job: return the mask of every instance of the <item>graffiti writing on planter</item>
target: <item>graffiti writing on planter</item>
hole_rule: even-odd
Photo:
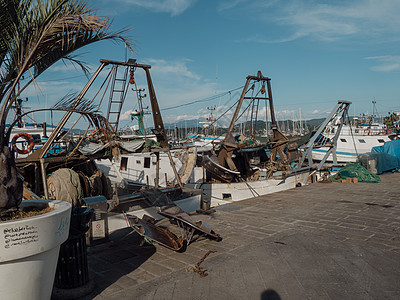
[[[16,227],[11,227],[3,229],[4,247],[6,248],[10,248],[18,246],[25,245],[30,244],[28,243],[38,242],[39,240],[38,230],[36,226],[25,225],[21,225]]]

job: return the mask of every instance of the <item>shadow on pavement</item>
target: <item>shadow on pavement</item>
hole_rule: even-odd
[[[281,298],[277,292],[275,290],[271,289],[266,289],[261,295],[261,300],[281,300]]]
[[[136,270],[156,252],[155,246],[147,244],[143,244],[143,240],[141,236],[136,233],[130,228],[126,228],[113,232],[110,236],[110,242],[88,248],[89,278],[95,281],[95,287],[93,292],[79,299],[92,299],[101,293],[125,275],[130,273]],[[137,281],[133,278],[128,278],[134,283]]]

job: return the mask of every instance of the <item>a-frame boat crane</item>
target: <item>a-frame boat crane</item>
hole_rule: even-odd
[[[92,85],[103,69],[107,66],[111,65],[112,79],[112,83],[107,115],[108,122],[106,126],[108,126],[107,131],[112,133],[109,138],[116,136],[122,106],[124,102],[129,85],[134,83],[134,71],[139,68],[144,70],[146,76],[147,86],[153,115],[154,127],[153,132],[161,146],[160,151],[165,151],[168,155],[173,170],[179,186],[183,187],[179,175],[173,162],[169,148],[168,141],[162,118],[158,104],[156,95],[150,74],[151,65],[141,64],[137,63],[135,59],[130,59],[124,62],[101,59],[100,65],[79,94],[72,103],[72,104],[42,147],[32,153],[25,158],[17,159],[18,166],[35,165],[35,170],[36,178],[40,177],[40,172],[43,185],[43,191],[45,198],[49,197],[46,181],[47,176],[46,171],[47,166],[54,163],[63,164],[67,161],[70,163],[81,160],[90,159],[84,155],[73,153],[73,155],[61,156],[52,156],[48,155],[49,151],[74,111],[79,105]],[[38,190],[38,181],[35,181],[36,186],[35,190]],[[123,69],[118,74],[118,68]],[[106,128],[98,128],[100,131]],[[124,74],[120,77],[120,73]]]

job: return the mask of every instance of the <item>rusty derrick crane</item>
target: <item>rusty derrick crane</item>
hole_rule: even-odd
[[[270,155],[270,162],[275,162],[278,154],[284,164],[289,160],[288,155],[284,152],[285,148],[290,141],[278,128],[274,111],[271,87],[271,79],[262,75],[261,71],[258,71],[257,76],[247,76],[245,84],[226,134],[226,136],[221,146],[218,156],[219,165],[234,172],[238,172],[238,168],[233,159],[234,151],[249,145],[250,144],[239,144],[232,134],[235,124],[239,119],[244,100],[251,100],[247,107],[248,108],[252,107],[251,111],[250,134],[254,138],[257,123],[256,122],[260,101],[265,101],[265,105],[269,104],[271,123],[271,128],[273,135],[269,141]],[[268,113],[266,108],[266,123],[268,120]]]

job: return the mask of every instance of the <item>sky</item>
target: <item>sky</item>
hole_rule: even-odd
[[[128,53],[128,57],[136,59],[138,63],[151,64],[151,74],[164,123],[171,123],[208,116],[207,107],[216,107],[215,114],[221,113],[238,99],[247,75],[256,75],[258,70],[271,79],[275,112],[278,120],[323,118],[334,108],[338,100],[351,100],[350,115],[372,114],[372,101],[376,101],[376,107],[379,115],[385,116],[390,112],[400,112],[400,0],[355,0],[351,1],[289,0],[285,1],[269,0],[89,0],[88,5],[100,15],[112,18],[111,32],[130,27],[127,34],[133,42],[134,53]],[[36,84],[29,87],[22,96],[29,98],[29,108],[49,107],[68,93],[80,91],[88,80],[79,69],[69,63],[57,63],[37,79]],[[125,57],[125,48],[123,44],[110,41],[102,41],[79,51],[79,58],[87,63],[92,73],[98,68],[100,59],[124,61]],[[122,126],[129,126],[133,124],[128,114],[138,106],[134,91],[128,94],[121,119]],[[143,75],[135,74],[138,87],[146,88]],[[107,110],[105,99],[100,110],[105,114]],[[102,74],[95,86],[99,86],[106,76]]]

